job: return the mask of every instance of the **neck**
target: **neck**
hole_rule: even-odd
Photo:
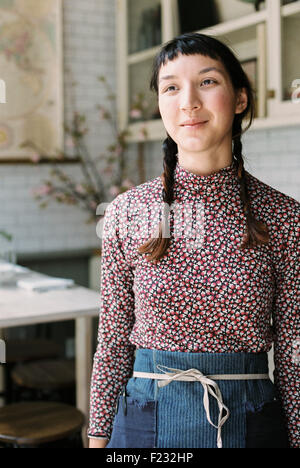
[[[174,174],[174,182],[175,192],[194,193],[196,192],[200,194],[208,191],[206,190],[211,190],[215,193],[219,193],[219,191],[225,189],[225,186],[232,187],[238,183],[234,160],[232,158],[232,162],[226,166],[214,171],[207,175],[198,174],[182,167],[179,161],[177,161]]]
[[[222,169],[231,165],[233,160],[232,154],[221,158],[210,158],[202,159],[198,157],[194,157],[184,156],[177,154],[177,159],[180,166],[186,170],[197,175],[206,176],[214,173]]]

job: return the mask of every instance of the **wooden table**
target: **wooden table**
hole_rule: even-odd
[[[15,280],[10,283],[0,285],[0,339],[1,337],[1,330],[10,327],[32,325],[41,323],[61,321],[70,319],[75,320],[76,360],[76,405],[86,416],[87,422],[89,413],[89,394],[92,365],[92,317],[99,315],[99,307],[100,303],[99,292],[90,289],[75,285],[69,288],[44,292],[34,292],[21,289],[16,286]],[[30,273],[38,276],[44,276],[39,273],[35,273],[30,270]],[[26,273],[18,274],[17,279],[27,274]]]

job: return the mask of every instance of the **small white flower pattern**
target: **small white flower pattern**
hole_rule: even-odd
[[[177,230],[180,217],[170,211],[170,231],[171,243],[165,257],[156,264],[149,263],[137,250],[155,231],[161,218],[162,180],[158,177],[118,195],[109,205],[105,213],[102,244],[102,265],[98,345],[94,358],[91,393],[89,436],[110,438],[117,396],[132,374],[135,348],[144,348],[186,352],[249,352],[253,353],[269,351],[274,341],[275,384],[284,407],[291,447],[300,447],[300,437],[297,425],[299,414],[299,393],[298,382],[299,368],[295,359],[294,339],[299,335],[299,202],[264,183],[246,171],[248,187],[253,215],[268,225],[270,237],[269,245],[261,245],[242,251],[238,249],[246,226],[234,163],[208,176],[200,176],[186,170],[176,162],[174,189],[176,206],[187,206],[201,213],[199,226],[192,230]],[[200,232],[200,242],[191,243],[187,232]]]

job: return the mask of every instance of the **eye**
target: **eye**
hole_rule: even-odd
[[[170,85],[165,91],[165,92],[169,90],[171,88],[175,88],[175,86],[174,85]]]
[[[202,83],[204,83],[208,81],[211,81],[212,83],[216,83],[216,81],[212,79],[205,79],[205,81],[204,79]]]

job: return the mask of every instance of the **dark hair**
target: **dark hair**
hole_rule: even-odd
[[[222,62],[230,77],[234,90],[246,89],[248,99],[247,106],[241,114],[235,114],[232,127],[233,159],[240,187],[240,194],[246,219],[246,231],[240,246],[240,250],[260,244],[266,244],[269,240],[268,228],[265,223],[255,219],[252,215],[242,152],[241,135],[251,126],[255,113],[255,106],[254,91],[250,82],[239,61],[229,47],[214,37],[198,33],[185,33],[165,43],[154,59],[150,84],[150,89],[158,94],[158,77],[161,66],[167,62],[177,58],[179,54],[188,55],[200,54]],[[167,132],[167,137],[164,141],[162,146],[164,154],[163,166],[164,170],[161,175],[163,186],[163,196],[164,207],[162,219],[158,227],[158,237],[152,238],[138,248],[140,254],[147,253],[147,260],[156,263],[165,255],[170,243],[170,237],[162,237],[168,217],[166,206],[170,206],[174,200],[174,175],[177,159],[177,145]],[[242,120],[249,115],[249,122],[246,128],[242,131]]]

